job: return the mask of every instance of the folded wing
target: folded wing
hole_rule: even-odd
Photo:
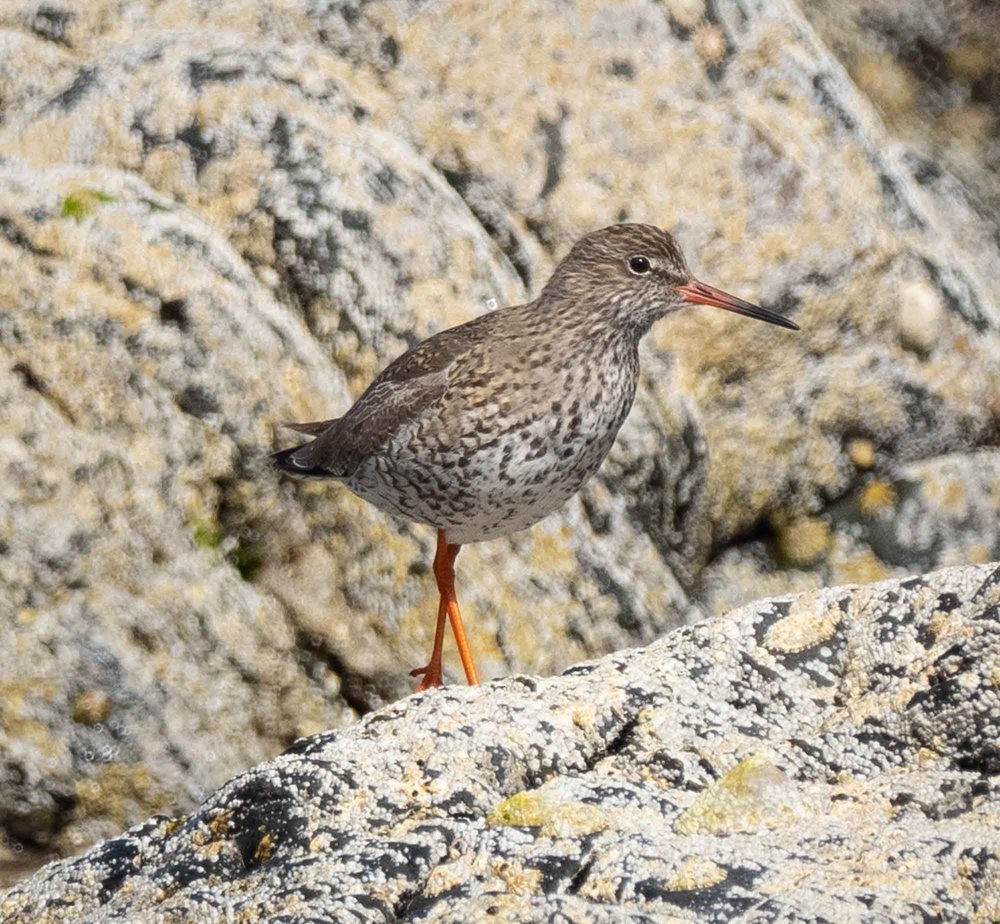
[[[427,413],[443,398],[448,386],[448,371],[454,362],[482,339],[502,312],[494,312],[429,338],[391,363],[373,382],[347,413],[342,418],[319,422],[288,425],[291,429],[318,437],[309,443],[274,453],[271,457],[276,468],[289,473],[308,477],[349,478],[366,458],[382,450],[401,427]]]

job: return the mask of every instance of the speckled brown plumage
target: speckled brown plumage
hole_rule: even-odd
[[[337,479],[382,510],[436,528],[444,547],[499,537],[532,525],[567,501],[600,466],[631,406],[638,381],[638,342],[658,318],[691,302],[711,304],[791,328],[792,322],[693,280],[682,254],[670,234],[649,225],[623,224],[593,232],[579,241],[557,268],[538,298],[530,303],[503,308],[429,338],[387,366],[343,418],[292,427],[316,437],[312,442],[274,454],[275,466],[291,474]],[[438,584],[447,583],[447,569],[442,566]]]

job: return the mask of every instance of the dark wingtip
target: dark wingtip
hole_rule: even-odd
[[[321,468],[315,466],[309,467],[304,467],[294,461],[294,456],[304,446],[296,446],[275,452],[270,455],[271,463],[276,470],[289,474],[304,477],[330,477],[328,472]]]

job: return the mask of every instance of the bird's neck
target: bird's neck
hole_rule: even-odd
[[[634,355],[637,351],[638,343],[650,327],[643,318],[630,317],[615,301],[611,293],[604,298],[591,296],[584,299],[563,297],[544,305],[537,303],[540,310],[546,312],[567,343],[571,342],[584,352],[593,353],[606,353],[617,356]]]

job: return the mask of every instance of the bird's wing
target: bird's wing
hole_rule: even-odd
[[[319,477],[349,478],[365,459],[383,449],[400,427],[427,412],[444,396],[448,385],[448,372],[453,363],[487,336],[500,312],[494,312],[432,336],[396,359],[379,374],[348,412],[311,442],[303,446],[275,454],[275,463],[285,471]]]

